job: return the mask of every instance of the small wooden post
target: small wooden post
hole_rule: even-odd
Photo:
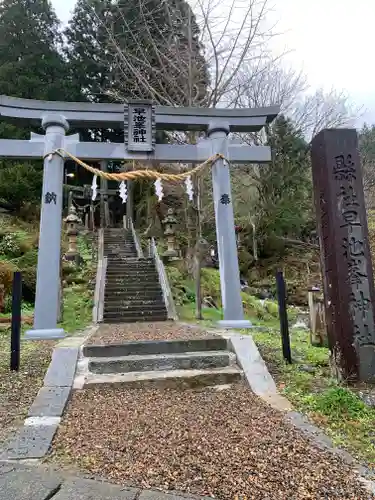
[[[290,342],[288,320],[287,314],[286,295],[286,289],[284,277],[282,271],[278,271],[276,275],[276,283],[278,303],[279,307],[280,329],[281,333],[282,343],[283,356],[287,363],[291,364],[292,362]]]
[[[318,294],[320,293],[320,289],[316,287],[311,287],[308,291],[309,319],[310,333],[310,340],[312,345],[319,347],[328,347],[328,343],[326,330],[324,310],[324,305],[323,301],[319,299]]]
[[[13,276],[12,306],[11,333],[11,347],[10,366],[10,370],[15,371],[19,371],[20,361],[20,347],[21,325],[21,314],[22,292],[22,277],[20,272],[15,272]]]

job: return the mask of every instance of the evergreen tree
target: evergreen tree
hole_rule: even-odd
[[[300,130],[296,129],[292,121],[280,115],[268,129],[268,144],[271,148],[272,154],[272,162],[268,165],[262,165],[259,169],[257,181],[261,218],[260,217],[261,231],[264,237],[273,236],[300,237],[306,225],[311,220],[312,210],[312,195],[311,172],[309,154],[309,148]]]
[[[76,100],[80,94],[79,87],[74,87],[69,73],[68,65],[62,55],[62,39],[59,29],[59,22],[48,0],[3,0],[0,5],[0,94],[26,98],[50,100]]]
[[[91,101],[103,102],[114,99],[148,98],[160,103],[177,105],[196,104],[203,101],[208,83],[208,72],[199,40],[199,30],[194,16],[186,0],[153,0],[129,2],[128,0],[78,0],[73,17],[65,33],[68,44],[68,56],[75,76],[83,85],[83,89]]]
[[[23,98],[47,100],[76,100],[80,95],[80,87],[73,85],[68,64],[62,54],[62,38],[59,28],[59,22],[48,0],[3,0],[0,4],[0,94]],[[42,160],[25,163],[3,160],[0,163],[1,180],[0,193],[0,205],[18,211],[25,202],[39,203],[41,197],[42,181]],[[0,120],[0,138],[18,138],[29,139],[31,131],[30,127],[21,127],[17,122],[13,125]]]

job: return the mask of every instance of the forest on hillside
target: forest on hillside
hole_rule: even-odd
[[[311,89],[305,75],[297,68],[288,68],[283,56],[273,54],[270,42],[279,35],[268,24],[269,0],[249,0],[239,15],[239,3],[235,1],[219,9],[209,0],[200,0],[194,5],[184,0],[138,0],[131,2],[120,0],[78,0],[69,23],[63,27],[48,0],[4,0],[0,6],[0,94],[36,99],[96,102],[125,102],[130,98],[152,99],[156,104],[173,106],[222,107],[253,107],[280,104],[282,114],[259,134],[241,134],[240,139],[246,143],[271,145],[272,161],[268,166],[249,165],[232,168],[232,192],[235,209],[235,224],[241,228],[240,265],[242,274],[252,282],[266,280],[280,264],[289,266],[291,280],[302,273],[305,287],[307,277],[318,281],[319,268],[310,161],[310,141],[322,128],[351,126],[360,112],[339,88],[328,91]],[[188,204],[182,187],[166,186],[163,202],[157,203],[152,182],[142,181],[134,186],[134,219],[139,230],[160,233],[160,226],[168,208],[173,206],[178,222],[179,245],[189,263],[201,238],[215,245],[215,230],[211,180],[208,172],[194,187],[195,194],[193,203]],[[0,160],[0,206],[21,217],[37,219],[42,187],[42,161],[18,162]],[[359,132],[366,198],[369,208],[374,202],[375,126],[366,125]],[[84,140],[123,142],[123,131],[96,129],[81,132]],[[194,133],[161,133],[157,138],[158,142],[191,143],[200,138]],[[28,138],[30,130],[0,122],[0,138]],[[159,165],[165,171],[187,169],[187,165]]]

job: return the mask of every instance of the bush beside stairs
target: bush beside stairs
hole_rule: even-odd
[[[150,258],[138,258],[135,245],[131,231],[117,229],[105,229],[104,234],[104,253],[107,258],[107,266],[104,302],[103,322],[108,323],[134,322],[145,321],[155,322],[168,320],[168,316],[159,279],[154,260]]]

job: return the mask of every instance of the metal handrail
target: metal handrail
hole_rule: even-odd
[[[160,257],[158,253],[157,246],[154,238],[151,238],[150,249],[150,255],[154,259],[159,278],[159,279],[163,294],[163,296],[169,319],[178,320],[178,317],[174,301],[165,267],[163,262]]]
[[[107,263],[107,259],[104,255],[104,231],[102,227],[98,231],[98,251],[97,268],[95,288],[94,298],[93,317],[93,322],[97,323],[103,320],[104,300],[104,296],[105,282]]]
[[[124,228],[126,229],[130,229],[132,233],[133,240],[136,248],[138,258],[144,258],[144,255],[142,247],[140,243],[138,235],[134,227],[133,220],[129,217],[124,217]]]

